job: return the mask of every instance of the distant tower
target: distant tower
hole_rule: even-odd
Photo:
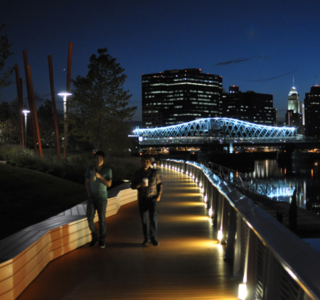
[[[300,113],[300,108],[299,95],[295,87],[294,86],[294,78],[293,80],[293,85],[288,95],[288,111],[292,111],[294,113]]]

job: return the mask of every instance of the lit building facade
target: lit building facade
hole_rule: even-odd
[[[142,75],[142,120],[144,128],[152,128],[177,124],[208,117],[222,117],[222,104],[221,100],[222,92],[222,77],[217,75],[202,73],[201,69],[183,69],[181,70],[167,70],[162,73],[155,73]]]
[[[319,85],[316,85],[311,87],[310,92],[305,94],[304,104],[305,106],[305,132],[306,136],[320,136],[320,89]]]
[[[301,102],[300,104],[299,96],[298,92],[294,86],[293,86],[290,91],[288,95],[288,109],[285,116],[285,121],[287,126],[296,127],[300,127],[298,126],[304,125],[305,121],[304,112],[305,114],[304,106]]]
[[[240,91],[238,86],[229,86],[229,93],[224,93],[222,97],[222,107],[223,117],[227,117],[241,120],[245,121],[259,124],[272,125],[276,125],[277,121],[277,112],[275,108],[273,108],[273,95],[267,94],[256,93],[252,91],[242,92]]]

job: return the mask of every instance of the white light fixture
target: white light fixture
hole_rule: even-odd
[[[207,200],[207,195],[205,195],[204,197],[204,201],[206,204]]]
[[[217,238],[220,242],[222,240],[223,234],[222,230],[219,230],[217,236]]]
[[[247,296],[247,287],[246,283],[241,283],[243,284],[239,284],[238,291],[238,299],[243,300],[245,300]]]
[[[58,93],[58,97],[59,96],[63,97],[64,107],[64,119],[66,122],[67,118],[67,97],[72,95],[71,93],[65,92],[60,92],[62,93]],[[65,122],[64,131],[64,148],[65,158],[67,158],[67,141],[66,137],[67,125]]]
[[[212,217],[213,212],[212,207],[210,207],[208,213],[209,217]]]
[[[31,112],[29,111],[31,110],[25,109],[21,111],[23,112],[21,113],[24,113],[25,119],[25,148],[27,145],[27,114]]]

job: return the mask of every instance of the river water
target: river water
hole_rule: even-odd
[[[297,168],[291,168],[293,166],[284,164],[280,165],[276,159],[271,159],[267,160],[255,160],[254,163],[253,169],[242,172],[241,167],[238,171],[241,173],[245,173],[247,176],[261,180],[272,185],[272,192],[268,195],[271,199],[279,201],[284,201],[291,203],[294,191],[296,188],[296,197],[297,205],[315,213],[320,214],[320,178],[318,170],[318,163],[316,162],[312,165],[308,164],[304,165],[302,164]]]

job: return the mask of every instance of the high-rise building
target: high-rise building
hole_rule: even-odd
[[[143,127],[148,128],[173,125],[190,121],[201,118],[222,116],[221,100],[222,90],[222,77],[217,75],[202,73],[201,69],[184,69],[180,70],[167,70],[162,73],[155,73],[142,75],[142,115]]]
[[[277,121],[276,109],[273,106],[273,95],[267,94],[256,93],[252,91],[242,92],[240,91],[238,86],[229,86],[229,93],[224,93],[222,97],[223,106],[223,117],[233,118],[254,123],[269,125],[275,125]]]
[[[316,85],[311,87],[310,92],[305,94],[304,105],[305,103],[305,132],[306,136],[320,136],[320,89],[319,85]]]
[[[290,91],[288,95],[288,110],[292,110],[294,114],[295,113],[300,113],[300,106],[299,95],[295,87],[293,86]]]
[[[298,127],[302,125],[304,125],[304,111],[303,106],[300,102],[299,100],[299,96],[298,92],[294,86],[293,85],[288,95],[288,109],[285,116],[285,122],[287,126]]]

